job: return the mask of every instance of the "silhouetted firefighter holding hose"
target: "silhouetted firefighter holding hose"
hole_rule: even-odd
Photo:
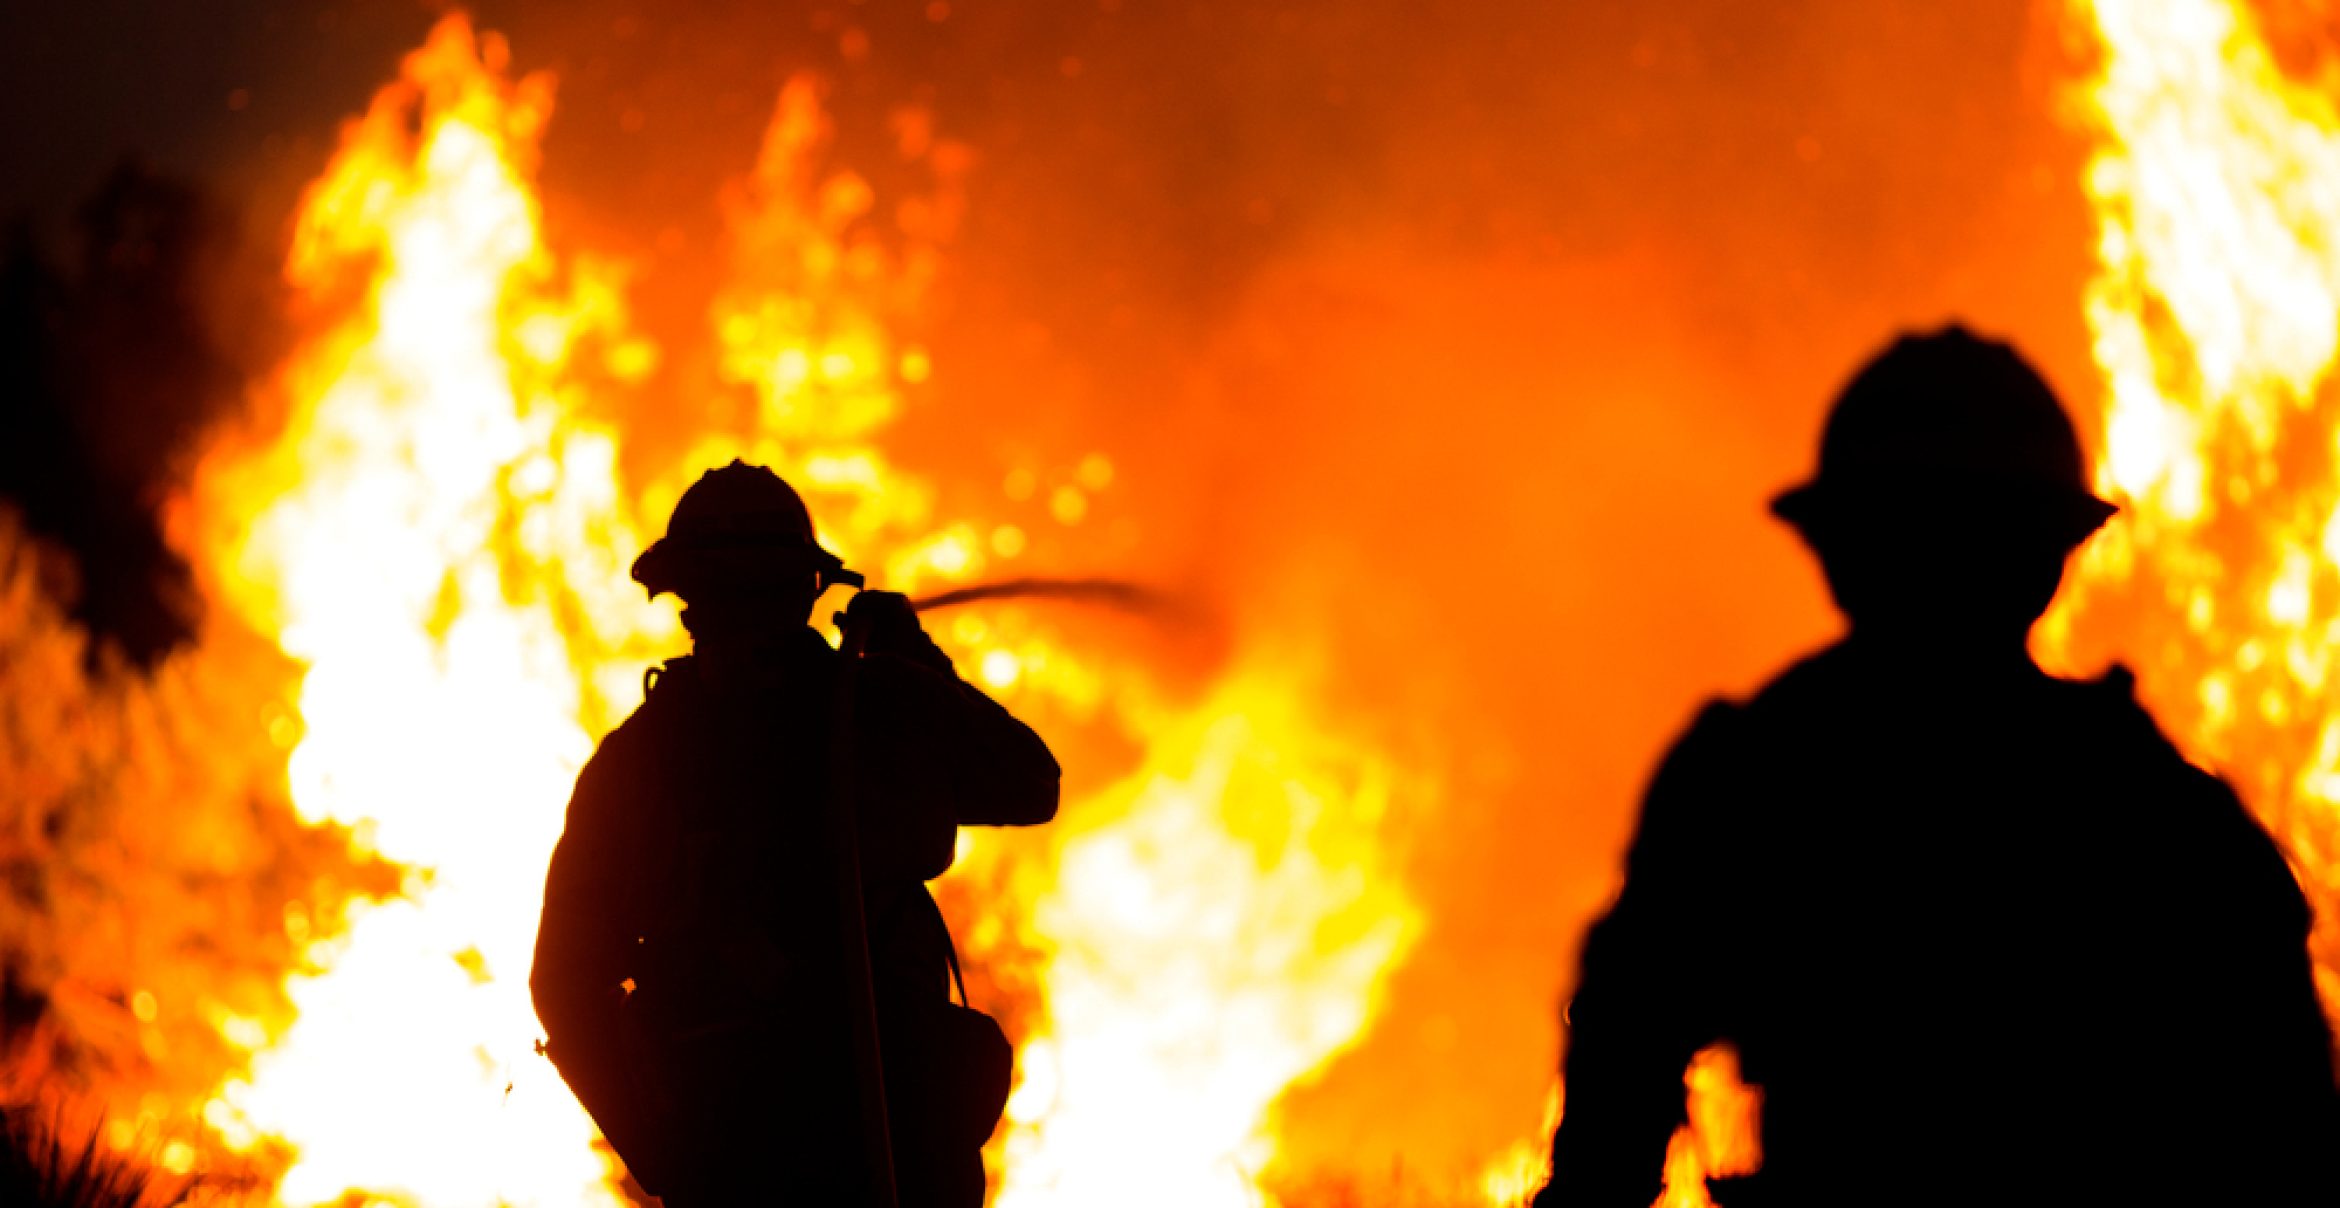
[[[2079,440],[2046,382],[2011,348],[1955,328],[1899,340],[1855,375],[1828,419],[1816,479],[1773,504],[1818,556],[1850,633],[1742,702],[1709,705],[1667,756],[1649,789],[1618,902],[1589,935],[1568,1024],[1564,1112],[1539,1208],[1646,1208],[1658,1194],[1670,1135],[1684,1120],[1684,1065],[1703,1047],[1727,1041],[1762,1094],[1760,1173],[1714,1189],[1723,1205],[2273,1205],[2340,1201],[2340,1098],[2307,950],[2311,912],[2276,846],[2223,783],[2184,761],[2135,701],[2123,671],[2092,683],[2050,678],[2029,658],[2025,639],[2057,590],[2068,555],[2115,512],[2088,491]]]
[[[632,574],[652,594],[676,592],[695,651],[658,671],[641,707],[605,740],[581,774],[549,875],[532,985],[552,1059],[640,1183],[674,1208],[768,1204],[978,1208],[986,1186],[979,1150],[998,1122],[1008,1090],[1013,1051],[990,1018],[951,1000],[958,967],[946,926],[924,884],[952,864],[957,826],[1041,824],[1057,810],[1059,767],[1038,735],[959,677],[900,594],[863,591],[844,612],[844,649],[833,649],[806,622],[825,587],[859,580],[818,544],[803,501],[771,471],[737,462],[706,474],[679,500],[666,535],[640,557]]]

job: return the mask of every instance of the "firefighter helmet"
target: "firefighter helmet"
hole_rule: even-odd
[[[2005,521],[2071,547],[2083,541],[2118,510],[2088,490],[2086,463],[2075,429],[2047,381],[2012,347],[1953,324],[1937,331],[1903,336],[1865,365],[1838,396],[1824,430],[1817,475],[1773,500],[1772,511],[1810,537],[1814,529],[1893,521],[1917,508],[1936,515]]]
[[[770,469],[735,461],[707,472],[678,499],[664,537],[652,543],[634,563],[631,576],[654,597],[668,590],[686,598],[708,588],[761,586],[840,569],[843,561],[817,544],[809,511],[797,492]]]

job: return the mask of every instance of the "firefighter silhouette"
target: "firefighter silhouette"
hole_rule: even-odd
[[[1707,1045],[1730,1043],[1761,1094],[1762,1170],[1713,1185],[1725,1205],[2333,1204],[2340,1177],[2340,1100],[2306,946],[2311,914],[2283,857],[2225,784],[2185,762],[2134,700],[2125,671],[2091,683],[2050,678],[2027,655],[2027,633],[2057,591],[2067,556],[2115,511],[2087,491],[2077,436],[2046,382],[2009,347],[1955,327],[1900,339],[1854,376],[1827,421],[1816,478],[1773,504],[1817,556],[1850,631],[1743,702],[1709,704],[1667,755],[1649,788],[1618,901],[1587,937],[1577,991],[1566,1015],[1565,1109],[1538,1208],[1647,1208],[1659,1194],[1667,1140],[1684,1118],[1684,1064]]]
[[[652,594],[676,592],[694,651],[655,672],[643,704],[603,741],[581,774],[550,869],[531,985],[550,1056],[640,1184],[674,1208],[751,1204],[858,1205],[883,1201],[866,1175],[873,1161],[889,1166],[901,1206],[977,1208],[986,1190],[979,1149],[995,1127],[1007,1095],[1012,1051],[991,1019],[950,1000],[957,967],[948,932],[924,884],[952,864],[957,826],[1041,824],[1056,812],[1059,767],[1035,733],[958,676],[901,595],[863,591],[846,610],[860,657],[832,648],[806,621],[818,595],[848,572],[816,542],[807,508],[771,470],[736,462],[703,475],[679,500],[666,534],[638,559],[632,574]],[[881,1101],[858,1055],[857,1012],[871,1017],[883,1071]],[[850,795],[851,832],[821,825],[840,792]],[[865,1127],[871,1102],[882,1102],[891,1160]],[[861,894],[838,890],[857,871]]]

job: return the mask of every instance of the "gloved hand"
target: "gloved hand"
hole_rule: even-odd
[[[864,635],[864,653],[894,655],[929,667],[946,674],[956,674],[950,659],[924,631],[907,596],[896,592],[865,590],[855,595],[840,618],[842,626],[849,631],[859,629]]]

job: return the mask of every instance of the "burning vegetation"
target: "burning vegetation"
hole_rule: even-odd
[[[892,465],[876,440],[930,369],[926,353],[898,339],[954,216],[970,156],[911,111],[898,118],[901,155],[928,170],[931,187],[877,220],[870,185],[825,161],[827,121],[814,80],[783,88],[760,159],[725,198],[738,272],[711,305],[714,400],[638,487],[628,480],[610,403],[655,372],[662,350],[628,329],[621,265],[549,251],[530,182],[552,81],[508,76],[503,42],[451,17],[408,60],[305,195],[286,266],[300,337],[239,428],[218,438],[171,518],[223,620],[276,638],[267,674],[218,667],[226,681],[277,686],[274,724],[250,724],[252,709],[187,711],[260,751],[253,781],[290,786],[260,814],[287,834],[256,849],[276,875],[307,847],[402,870],[403,880],[330,916],[296,902],[252,953],[268,998],[207,1024],[209,1087],[124,1072],[147,1096],[123,1120],[198,1117],[213,1153],[272,1156],[287,1203],[329,1202],[350,1191],[434,1203],[611,1201],[617,1194],[585,1120],[540,1059],[524,986],[541,876],[572,778],[596,735],[639,700],[641,669],[677,642],[673,615],[640,600],[622,571],[643,543],[637,516],[660,514],[708,457],[734,452],[782,467],[836,523],[827,539],[906,589],[949,584],[1044,554],[1011,518],[939,515],[932,486]],[[1150,687],[1142,659],[1100,660],[1064,645],[1042,616],[1001,609],[961,621],[947,636],[984,682],[1088,728],[1145,737],[1142,756],[1053,842],[967,853],[956,900],[982,908],[969,943],[993,987],[1023,985],[1025,1074],[1012,1110],[1002,1202],[1088,1202],[1123,1170],[1120,1121],[1141,1103],[1154,1124],[1143,1143],[1192,1174],[1158,1189],[1168,1203],[1241,1196],[1273,1152],[1263,1116],[1278,1091],[1355,1035],[1411,927],[1405,896],[1381,871],[1378,841],[1413,786],[1382,757],[1313,729],[1303,657],[1232,653],[1213,688]],[[1046,514],[1076,524],[1113,485],[1113,464],[1100,453],[1046,486]],[[157,1002],[220,1004],[224,993],[124,975],[131,1016],[151,1022]],[[13,577],[34,638],[50,627],[66,675],[80,654],[24,574]],[[87,761],[156,770],[204,766],[174,754]],[[213,672],[229,648],[205,642],[183,659]],[[141,904],[108,918],[185,915]],[[92,884],[149,883],[115,871]],[[30,695],[69,708],[70,692]]]
[[[780,85],[761,144],[721,194],[722,264],[687,335],[651,334],[636,315],[636,266],[549,236],[539,158],[557,97],[550,73],[516,74],[504,40],[450,15],[402,63],[302,194],[282,266],[284,327],[230,420],[209,424],[157,514],[196,598],[181,641],[94,643],[66,559],[11,518],[0,524],[0,805],[11,908],[0,920],[0,1020],[9,1090],[105,1113],[104,1143],[176,1173],[210,1172],[214,1198],[304,1204],[622,1204],[622,1175],[544,1060],[525,990],[542,875],[572,782],[595,739],[642,699],[642,670],[681,645],[672,607],[643,602],[624,570],[698,471],[738,456],[774,467],[806,493],[827,544],[891,589],[922,593],[1008,575],[1179,570],[1147,555],[1130,447],[992,461],[902,436],[906,414],[948,405],[951,364],[925,331],[983,159],[924,101],[892,108],[884,163],[845,162],[828,82],[803,74]],[[1318,628],[1284,619],[1323,607],[1325,587],[1271,580],[1238,619],[1223,593],[1160,625],[1025,603],[959,611],[934,629],[966,674],[1035,722],[1074,769],[1064,821],[1047,832],[970,839],[941,886],[977,995],[1018,1042],[1018,1081],[991,1156],[994,1205],[1513,1204],[1534,1191],[1566,1089],[1466,1138],[1476,1169],[1405,1171],[1402,1153],[1328,1170],[1324,1142],[1300,1143],[1311,1092],[1372,1030],[1399,977],[1430,962],[1437,919],[1412,857],[1425,825],[1501,775],[1349,701]],[[2040,643],[2066,667],[2127,660],[2168,727],[2261,811],[2329,915],[2340,788],[2340,457],[2332,377],[2340,294],[2328,233],[2340,227],[2340,121],[2325,45],[2280,46],[2232,0],[2189,0],[2155,12],[2075,0],[2065,17],[2093,40],[2092,74],[2071,91],[2096,153],[2087,182],[2100,264],[2085,305],[2104,388],[2099,486],[2128,513],[2087,551]],[[1669,1154],[1669,1205],[1704,1203],[1701,1178],[1759,1164],[1755,1100],[1720,1049],[1686,1071],[1692,1123]]]
[[[2143,697],[2196,760],[2228,777],[2286,848],[2319,910],[2321,969],[2338,969],[2330,925],[2340,874],[2333,864],[2340,792],[2340,538],[2340,400],[2332,377],[2340,330],[2340,265],[2331,246],[2340,176],[2340,119],[2329,40],[2273,45],[2247,8],[2191,2],[2148,13],[2111,3],[2084,10],[2104,47],[2095,77],[2077,97],[2101,144],[2086,183],[2099,215],[2099,273],[2085,304],[2106,386],[2098,483],[2128,514],[2087,550],[2045,634],[2048,649],[2081,663],[2120,658],[2136,671]]]

